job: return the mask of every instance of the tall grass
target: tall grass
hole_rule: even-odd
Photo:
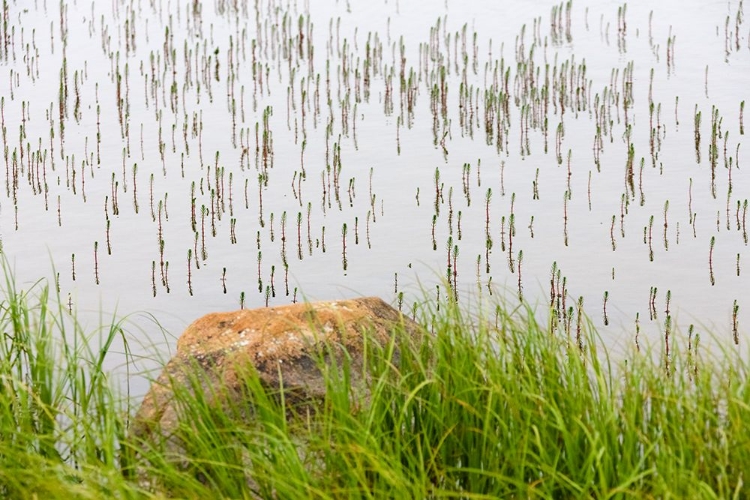
[[[117,482],[124,483],[123,465],[127,463],[128,449],[123,446],[126,431],[127,405],[116,397],[103,366],[106,356],[117,337],[125,338],[120,322],[114,321],[101,332],[85,333],[74,315],[65,310],[59,296],[50,297],[50,287],[40,280],[27,290],[19,290],[4,258],[2,264],[5,279],[0,304],[0,451],[0,497],[8,498],[100,497],[117,489]]]
[[[198,374],[188,386],[175,387],[175,400],[182,422],[168,439],[145,439],[127,435],[128,403],[117,398],[102,367],[110,343],[123,334],[119,322],[104,332],[99,350],[60,306],[52,307],[47,287],[39,283],[34,293],[18,291],[9,276],[0,306],[2,330],[0,377],[0,493],[5,497],[78,498],[116,497],[237,498],[683,498],[743,498],[749,494],[743,482],[750,472],[750,436],[744,427],[750,420],[750,396],[745,363],[732,351],[714,361],[692,349],[689,353],[673,350],[669,373],[647,353],[630,353],[614,363],[596,351],[596,332],[588,332],[583,351],[561,332],[536,322],[531,309],[502,307],[472,315],[452,304],[422,310],[425,337],[414,340],[395,327],[393,345],[366,344],[367,394],[350,389],[351,367],[346,361],[339,366],[321,365],[329,391],[323,401],[301,403],[289,394],[264,387],[252,369],[247,370],[240,399],[219,388],[208,390]]]

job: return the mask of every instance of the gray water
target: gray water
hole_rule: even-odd
[[[579,300],[609,347],[626,348],[638,343],[660,346],[666,330],[710,334],[742,349],[748,325],[747,210],[750,185],[742,144],[750,66],[750,31],[741,2],[577,2],[573,3],[464,1],[210,2],[131,1],[59,3],[10,1],[4,16],[0,62],[5,177],[0,216],[3,249],[23,287],[45,276],[85,324],[93,325],[112,314],[131,314],[130,343],[138,355],[166,357],[186,325],[206,312],[377,294],[410,315],[416,303],[454,298],[471,307],[502,297],[513,307],[522,295],[544,318],[577,315]],[[264,131],[271,149],[263,158]],[[717,147],[712,167],[712,136]]]

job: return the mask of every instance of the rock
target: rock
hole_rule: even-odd
[[[222,394],[231,398],[242,397],[242,372],[251,364],[256,369],[262,383],[269,388],[279,388],[281,378],[287,398],[302,402],[323,399],[327,386],[316,361],[323,352],[328,363],[334,360],[338,367],[347,355],[350,360],[352,388],[366,399],[366,384],[362,377],[364,338],[384,347],[392,340],[394,327],[402,326],[410,338],[416,339],[421,333],[421,327],[378,298],[370,298],[298,304],[260,309],[208,314],[191,324],[178,340],[176,354],[167,364],[145,397],[131,427],[131,436],[149,441],[161,436],[169,440],[178,424],[178,411],[175,406],[173,388],[177,386],[188,388],[200,379],[203,392],[210,400],[212,394]]]

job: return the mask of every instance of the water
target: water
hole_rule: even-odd
[[[661,344],[666,328],[712,332],[733,346],[735,330],[741,347],[747,331],[747,206],[750,190],[743,148],[745,86],[750,72],[750,32],[741,2],[644,4],[462,1],[428,2],[213,2],[192,5],[158,0],[83,4],[8,3],[0,59],[5,178],[0,219],[4,251],[24,287],[45,275],[86,324],[98,324],[100,313],[134,313],[131,345],[138,355],[165,357],[186,325],[206,312],[377,294],[408,313],[416,302],[454,297],[469,305],[502,295],[513,304],[520,294],[546,318],[550,310],[563,321],[580,300],[609,347],[634,345],[637,317],[640,343]],[[136,378],[134,392],[145,391],[145,381]],[[696,154],[696,114],[700,111],[699,140]],[[717,145],[713,169],[711,159],[712,135]]]

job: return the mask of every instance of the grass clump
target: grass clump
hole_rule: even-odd
[[[52,308],[47,287],[38,284],[34,294],[18,291],[8,277],[0,307],[0,496],[12,498],[163,498],[499,498],[631,498],[656,497],[743,498],[749,493],[743,482],[750,472],[750,439],[743,425],[750,420],[750,396],[745,363],[730,351],[714,362],[696,352],[673,351],[669,373],[647,354],[633,353],[612,364],[594,348],[595,334],[587,335],[584,350],[555,328],[539,324],[530,308],[510,310],[499,306],[489,314],[469,315],[454,304],[441,304],[441,311],[423,308],[424,338],[417,342],[396,329],[392,346],[367,345],[367,395],[350,390],[351,366],[323,366],[328,390],[324,401],[298,408],[285,393],[266,389],[252,370],[248,370],[240,403],[227,404],[196,377],[194,386],[174,389],[181,422],[173,437],[149,442],[126,435],[130,409],[127,401],[116,397],[102,363],[122,326],[116,322],[102,334],[98,349],[61,307]]]
[[[2,265],[5,277],[0,303],[0,498],[99,498],[112,495],[126,483],[125,471],[129,453],[124,445],[128,410],[127,404],[117,398],[104,367],[104,360],[117,338],[125,339],[120,321],[114,321],[101,332],[86,333],[74,316],[65,310],[59,297],[50,297],[50,288],[42,282],[32,285],[28,291],[18,289],[4,259]]]

